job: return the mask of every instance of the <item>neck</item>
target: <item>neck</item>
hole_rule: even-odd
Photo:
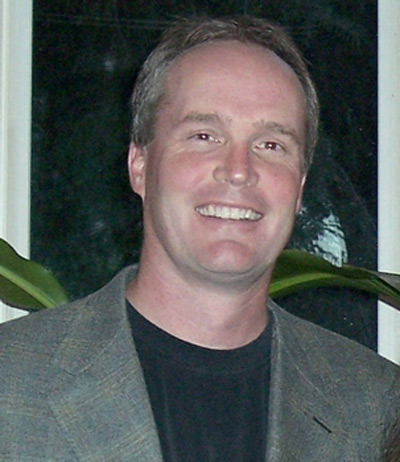
[[[266,305],[269,277],[260,278],[256,283],[249,284],[214,285],[196,280],[188,280],[175,272],[166,270],[160,271],[160,265],[154,264],[147,264],[142,259],[136,279],[128,286],[126,295],[131,304],[146,318],[151,322],[172,335],[193,344],[216,349],[231,349],[245,345],[257,338],[266,327],[268,320]]]

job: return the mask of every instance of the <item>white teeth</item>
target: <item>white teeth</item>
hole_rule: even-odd
[[[212,205],[208,205],[203,207],[197,207],[196,210],[200,215],[209,217],[213,217],[230,220],[243,220],[256,221],[262,218],[261,214],[251,209],[240,208],[236,207],[218,206]]]

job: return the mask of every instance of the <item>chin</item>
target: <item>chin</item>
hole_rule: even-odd
[[[277,249],[270,249],[269,253],[266,249],[262,250],[252,245],[251,247],[234,241],[225,241],[216,243],[197,252],[197,258],[195,258],[202,269],[213,274],[237,275],[235,276],[246,275],[255,275],[259,276],[266,273],[273,266],[278,254],[276,254]]]
[[[244,275],[257,272],[258,273],[262,272],[260,262],[252,259],[225,258],[227,259],[220,259],[216,261],[202,261],[201,264],[202,268],[211,273],[215,275],[217,274],[237,276]]]

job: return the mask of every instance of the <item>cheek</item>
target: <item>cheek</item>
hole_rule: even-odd
[[[294,208],[297,208],[301,194],[301,188],[302,181],[298,173],[286,168],[274,168],[265,180],[266,192],[271,199],[276,203],[288,206],[293,205]]]
[[[160,166],[160,180],[164,186],[172,191],[181,192],[191,192],[207,178],[208,167],[202,162],[194,156],[178,156],[172,161],[166,162],[165,165]]]
[[[146,166],[146,192],[158,200],[162,199],[164,195],[168,194],[168,190],[176,189],[176,186],[185,179],[185,178],[181,171],[179,164],[175,164],[168,160],[168,152],[156,149],[155,148]]]

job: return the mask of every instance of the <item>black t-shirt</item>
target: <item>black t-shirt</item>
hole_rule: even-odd
[[[261,462],[265,461],[270,361],[271,327],[271,320],[263,333],[254,341],[243,347],[231,350],[217,350],[200,347],[180,340],[160,329],[140,315],[132,306],[128,304],[128,314],[136,346],[142,366],[160,439],[165,462]]]

